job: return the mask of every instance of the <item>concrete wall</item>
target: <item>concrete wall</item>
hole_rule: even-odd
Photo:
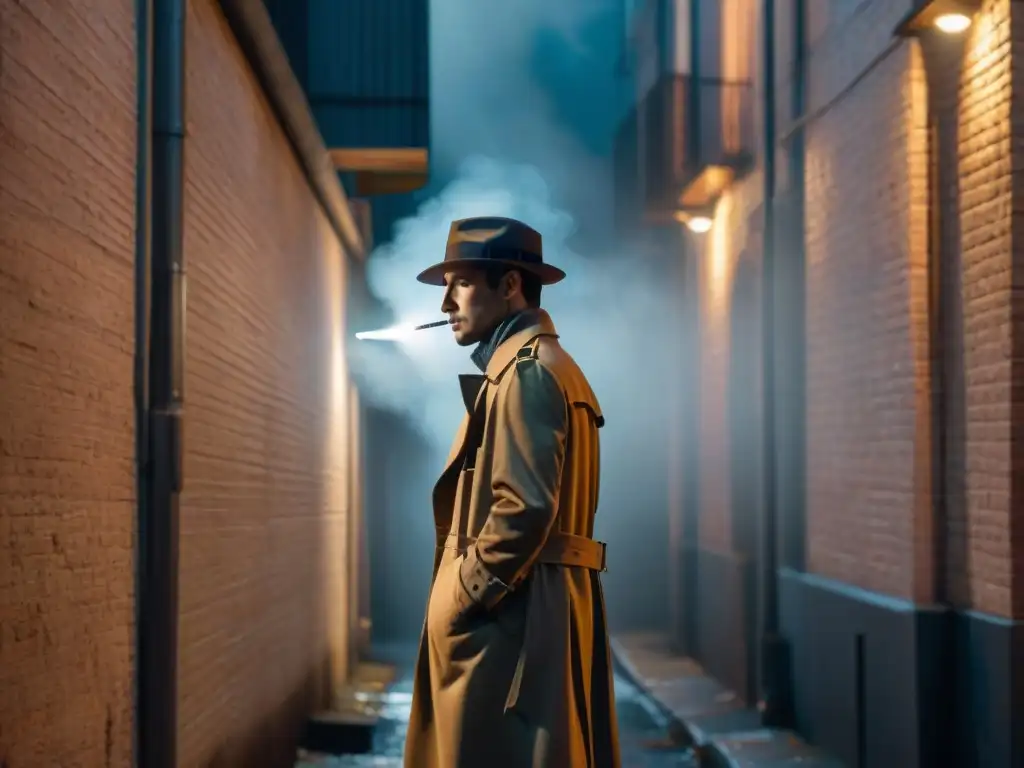
[[[134,424],[132,387],[135,170],[135,39],[133,2],[77,0],[27,3],[0,0],[0,618],[0,763],[7,765],[127,765],[131,764],[133,633]]]

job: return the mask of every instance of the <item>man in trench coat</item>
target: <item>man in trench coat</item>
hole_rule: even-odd
[[[432,497],[437,538],[431,591],[419,651],[405,755],[405,768],[620,768],[611,660],[600,574],[605,568],[605,545],[592,539],[599,488],[599,428],[604,424],[600,406],[581,370],[561,346],[549,315],[539,307],[540,287],[563,279],[564,272],[543,262],[541,235],[514,219],[487,217],[453,222],[444,261],[420,273],[419,281],[445,287],[441,310],[449,315],[457,344],[478,346],[472,356],[483,375],[459,377],[467,412]]]

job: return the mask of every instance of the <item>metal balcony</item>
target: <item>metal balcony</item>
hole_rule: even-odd
[[[708,209],[736,177],[747,171],[753,162],[755,144],[753,113],[753,90],[750,83],[694,78],[687,75],[663,73],[625,120],[619,132],[616,149],[616,165],[620,214],[624,220],[639,218],[648,223],[663,223],[676,219],[681,212]]]

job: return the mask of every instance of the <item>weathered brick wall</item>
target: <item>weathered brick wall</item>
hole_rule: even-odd
[[[188,18],[188,117],[185,243],[189,273],[186,398],[187,420],[181,556],[180,761],[181,766],[286,764],[304,717],[328,679],[345,671],[325,668],[329,657],[340,663],[346,658],[348,593],[345,583],[347,491],[347,391],[341,322],[344,272],[341,250],[214,0],[191,0]]]
[[[895,40],[892,31],[911,8],[907,0],[835,0],[809,4],[809,120],[806,127],[807,557],[809,570],[858,586],[920,600],[933,599],[933,556],[928,289],[928,95],[922,54],[916,42]],[[1024,12],[1008,0],[988,0],[968,33],[959,89],[959,154],[953,160],[959,218],[940,235],[958,239],[946,252],[956,257],[955,274],[946,276],[958,293],[947,321],[946,353],[954,356],[947,423],[948,562],[950,595],[957,605],[1004,615],[1024,615],[1024,569],[1024,557],[1015,558],[1011,483],[1017,440],[1013,427],[1017,307],[1012,296],[1015,253],[1013,243],[1013,116],[1011,48],[1024,40]],[[729,550],[735,477],[730,477],[729,383],[735,350],[733,291],[747,215],[759,201],[760,181],[752,178],[724,196],[700,258],[701,546],[718,551]],[[782,2],[777,44],[784,47],[789,37],[788,3]],[[783,61],[778,86],[787,89],[789,77]],[[780,110],[778,130],[787,132],[790,119]],[[956,43],[947,39],[935,42],[955,50]],[[958,218],[952,207],[943,215]]]
[[[904,3],[873,1],[836,33],[834,19],[812,18],[811,113],[862,71],[863,78],[808,129],[808,544],[810,569],[851,583],[920,600],[930,599],[931,555],[928,400],[926,248],[927,175],[923,65],[916,43],[904,43],[877,62]],[[1014,331],[1012,213],[1012,42],[1024,38],[1024,23],[1011,20],[1011,0],[986,1],[966,37],[964,61],[960,72],[957,176],[959,220],[942,228],[942,236],[958,238],[945,252],[956,264],[943,277],[956,294],[947,310],[947,468],[948,539],[946,544],[949,596],[957,606],[1004,615],[1014,614],[1012,514]]]
[[[960,88],[959,120],[961,301],[963,385],[962,430],[950,431],[964,457],[963,510],[953,510],[949,544],[952,598],[961,606],[1007,616],[1012,613],[1013,540],[1011,535],[1013,454],[1012,407],[1014,401],[1013,360],[1014,323],[1013,168],[1013,141],[1012,102],[1011,39],[1024,41],[1020,6],[1007,0],[987,0],[968,34]]]
[[[930,455],[927,290],[927,99],[920,56],[914,43],[892,41],[892,30],[906,11],[906,3],[876,0],[844,15],[842,3],[833,4],[834,17],[826,24],[812,17],[812,50],[809,64],[810,114],[820,112],[807,128],[806,204],[807,480],[807,564],[810,571],[858,586],[900,596],[928,599],[930,587]]]
[[[134,419],[132,390],[135,131],[134,4],[129,0],[42,0],[30,3],[0,0],[0,731],[0,764],[7,766],[127,766],[131,762],[133,622]]]
[[[1015,197],[1009,214],[1014,227],[1013,236],[1014,289],[1010,294],[1016,298],[1014,310],[1014,338],[1015,381],[1012,389],[1014,417],[1011,434],[1014,453],[1010,466],[1011,479],[1016,472],[1017,482],[1007,515],[1010,529],[1009,536],[1012,542],[1011,578],[1012,582],[1012,616],[1016,619],[1024,618],[1024,520],[1020,512],[1022,492],[1021,479],[1021,457],[1024,452],[1024,405],[1020,384],[1024,374],[1020,364],[1024,357],[1024,316],[1019,289],[1024,273],[1024,233],[1021,228],[1020,211],[1022,190],[1019,160],[1024,149],[1024,98],[1022,98],[1020,62],[1024,61],[1024,7],[1019,3],[1010,3],[1011,15],[1008,31],[1011,42],[1011,55],[1015,64],[1013,86],[1007,89],[1011,94],[1011,150],[1016,161],[1010,172]]]

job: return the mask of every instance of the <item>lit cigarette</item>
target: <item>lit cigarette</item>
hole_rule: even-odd
[[[453,324],[456,321],[449,319],[445,319],[415,326],[412,330],[421,330]]]
[[[400,325],[373,331],[360,332],[355,334],[356,339],[361,340],[400,341],[405,339],[411,334],[417,331],[431,328],[444,326],[452,324],[453,320],[445,319],[415,326],[409,325]]]

